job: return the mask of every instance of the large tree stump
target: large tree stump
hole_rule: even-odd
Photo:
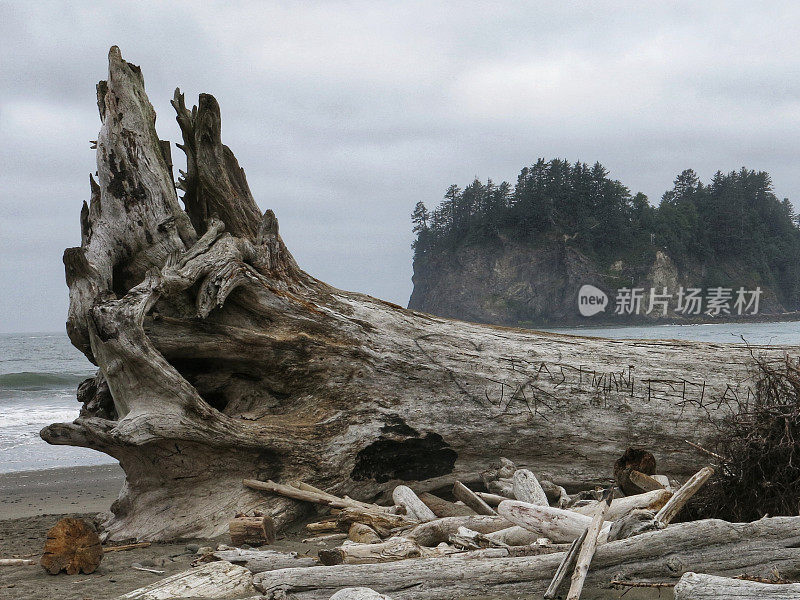
[[[116,46],[109,53],[109,78],[98,85],[98,104],[102,124],[97,143],[97,181],[91,179],[91,201],[81,209],[81,245],[64,253],[70,304],[67,327],[71,341],[99,368],[96,377],[81,387],[82,412],[74,422],[47,426],[40,434],[47,442],[93,448],[119,459],[127,480],[105,526],[111,540],[134,537],[149,540],[225,534],[227,515],[262,510],[280,527],[303,513],[306,503],[242,487],[242,480],[304,481],[334,494],[369,501],[405,480],[417,491],[431,490],[424,481],[432,479],[441,487],[490,469],[500,456],[555,474],[557,485],[592,484],[606,480],[614,460],[630,445],[658,448],[662,473],[686,476],[700,467],[702,458],[684,440],[706,444],[715,419],[752,389],[750,350],[778,360],[785,350],[693,342],[601,340],[458,322],[415,312],[368,296],[335,289],[301,270],[281,239],[274,213],[258,209],[232,151],[222,143],[220,109],[214,97],[202,93],[196,108],[188,109],[178,90],[173,99],[188,164],[178,183],[183,207],[176,192],[166,143],[159,139],[140,68],[123,60]]]
[[[89,574],[94,572],[100,564],[104,554],[101,542],[93,526],[82,519],[72,518],[64,518],[49,530],[40,563],[43,568],[51,575],[55,575],[63,571],[70,575],[80,573]]]

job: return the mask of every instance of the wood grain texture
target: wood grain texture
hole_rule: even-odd
[[[101,563],[104,554],[101,542],[93,525],[82,519],[74,518],[63,518],[49,530],[40,562],[41,566],[51,575],[55,575],[63,571],[70,576],[79,573],[89,574],[93,573]]]

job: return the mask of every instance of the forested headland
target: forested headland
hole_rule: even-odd
[[[612,177],[601,164],[539,159],[535,164],[522,169],[515,184],[476,180],[462,188],[452,184],[433,210],[418,202],[413,213],[415,286],[409,307],[447,316],[508,324],[530,324],[580,320],[574,308],[579,283],[594,284],[613,296],[615,288],[643,286],[645,305],[650,289],[679,288],[722,289],[757,288],[762,290],[761,312],[781,313],[800,309],[800,229],[790,201],[776,197],[769,173],[744,168],[727,173],[717,172],[707,184],[690,168],[678,175],[657,206]],[[598,318],[609,320],[632,315],[613,315],[613,305]],[[549,282],[555,289],[534,289]]]

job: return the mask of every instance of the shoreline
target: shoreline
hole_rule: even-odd
[[[100,465],[63,467],[40,470],[18,471],[0,474],[0,520],[16,519],[51,514],[104,512],[109,510],[110,505],[117,497],[124,482],[124,474],[118,463]]]

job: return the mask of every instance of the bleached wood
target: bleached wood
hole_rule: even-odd
[[[531,532],[537,536],[547,538],[556,543],[570,543],[581,535],[592,522],[592,518],[572,511],[546,506],[534,505],[518,501],[509,500],[501,503],[498,508],[498,513],[507,520]]]
[[[580,537],[576,538],[572,543],[564,555],[548,587],[543,596],[544,600],[553,600],[556,596],[559,589],[569,572],[573,571],[582,545],[588,533],[589,529],[587,528]]]
[[[355,588],[345,588],[337,592],[331,596],[330,600],[391,600],[391,598],[366,587],[359,587]]]
[[[465,516],[477,514],[474,511],[462,503],[449,502],[435,495],[428,492],[424,492],[419,495],[420,500],[438,517]]]
[[[452,517],[442,518],[418,525],[408,532],[404,533],[404,537],[417,541],[420,545],[431,547],[446,541],[462,527],[482,533],[487,534],[508,528],[512,525],[507,519],[494,515],[472,515],[474,516]]]
[[[676,491],[669,500],[657,513],[655,519],[665,525],[669,524],[672,520],[691,498],[705,483],[714,472],[713,468],[709,467],[704,467],[694,475]]]
[[[641,492],[646,492],[656,490],[665,489],[665,485],[654,477],[632,469],[628,474],[629,481],[643,491]]]
[[[403,485],[399,485],[393,491],[393,499],[395,504],[405,508],[407,516],[411,519],[421,522],[425,522],[437,518],[437,515],[427,506],[420,499],[410,487]]]
[[[347,538],[353,542],[360,543],[378,543],[381,541],[381,537],[370,527],[362,523],[353,522],[350,527],[347,536]]]
[[[536,505],[550,506],[546,495],[536,476],[530,470],[524,469],[518,469],[513,476],[513,488],[514,496],[517,500]]]
[[[749,523],[732,523],[716,520],[707,520],[675,524],[665,529],[602,545],[597,549],[584,589],[596,597],[614,579],[637,581],[677,581],[682,574],[694,568],[715,574],[733,576],[745,572],[754,576],[766,577],[775,569],[785,577],[800,575],[800,548],[796,547],[800,517],[776,517]],[[341,565],[308,569],[288,569],[255,576],[256,586],[270,598],[280,598],[282,594],[290,594],[298,600],[322,600],[341,587],[369,585],[378,592],[392,596],[396,600],[443,600],[456,597],[530,597],[544,592],[563,557],[561,552],[550,555],[467,560],[421,559],[374,565]]]
[[[342,498],[318,490],[310,486],[305,489],[291,485],[280,484],[270,480],[264,481],[246,479],[241,482],[245,487],[275,494],[302,501],[319,504],[341,509],[346,508],[354,508],[372,510],[380,512],[387,512],[389,508],[361,502],[346,497]]]
[[[511,526],[487,535],[491,540],[511,546],[523,546],[535,543],[544,537],[539,534],[528,530],[519,526]]]
[[[499,505],[502,501],[507,500],[511,500],[515,498],[484,492],[475,492],[476,495],[490,506],[495,507]]]
[[[395,529],[416,525],[418,521],[411,519],[404,515],[399,515],[387,512],[380,512],[352,507],[348,507],[340,512],[337,518],[339,523],[348,527],[353,523],[361,523],[369,526],[379,534],[383,536],[387,536]]]
[[[771,584],[690,572],[683,575],[674,589],[675,600],[795,600],[800,599],[800,583],[788,584]]]
[[[390,562],[412,558],[418,558],[423,554],[420,545],[414,541],[400,537],[394,537],[379,543],[346,543],[338,548],[319,550],[320,561],[325,565],[350,564],[369,564]]]
[[[470,489],[460,482],[456,481],[453,488],[453,495],[459,500],[480,515],[497,515],[496,511],[490,507],[482,500]]]
[[[600,542],[599,537],[606,521],[606,517],[611,505],[612,493],[608,490],[598,506],[590,524],[586,531],[586,535],[581,545],[575,566],[566,600],[579,600],[588,574],[590,565]]]
[[[38,561],[30,559],[25,559],[12,558],[8,559],[0,559],[0,566],[34,566],[38,564]]]
[[[162,579],[154,583],[120,596],[118,600],[173,600],[177,598],[218,599],[233,599],[254,594],[255,590],[252,583],[253,575],[248,569],[223,561],[217,561]]]
[[[642,509],[657,511],[663,508],[673,496],[671,491],[661,489],[625,497],[614,499],[608,512],[607,519],[612,521],[618,519],[635,510]],[[593,514],[599,502],[593,502],[586,505],[569,509],[574,512],[584,515],[589,515]]]
[[[299,557],[296,552],[283,552],[275,550],[257,550],[236,548],[227,550],[218,550],[212,554],[215,558],[245,567],[252,573],[256,573],[279,569],[287,568],[313,566],[319,563],[314,559],[309,557]]]
[[[45,427],[40,435],[49,443],[93,448],[121,461],[127,480],[104,526],[110,540],[223,536],[229,516],[263,509],[281,527],[307,513],[303,502],[242,487],[243,479],[302,481],[342,498],[373,499],[409,478],[418,492],[429,488],[426,481],[462,480],[493,467],[501,455],[519,463],[535,460],[536,470],[558,474],[557,485],[596,484],[635,436],[659,448],[661,473],[683,478],[701,466],[700,457],[683,439],[709,444],[715,420],[728,413],[726,399],[746,397],[751,390],[752,350],[770,360],[798,350],[669,340],[606,340],[465,323],[418,313],[362,294],[335,289],[302,271],[283,242],[274,213],[260,211],[233,152],[223,143],[220,107],[212,95],[202,94],[193,110],[178,91],[173,100],[187,158],[186,174],[180,177],[184,208],[176,194],[171,166],[155,128],[155,113],[147,98],[142,71],[111,48],[108,79],[97,87],[102,126],[97,142],[97,181],[90,184],[90,201],[80,213],[81,244],[63,254],[70,299],[67,327],[71,342],[99,367],[78,419]],[[497,469],[498,481],[514,474]]]

